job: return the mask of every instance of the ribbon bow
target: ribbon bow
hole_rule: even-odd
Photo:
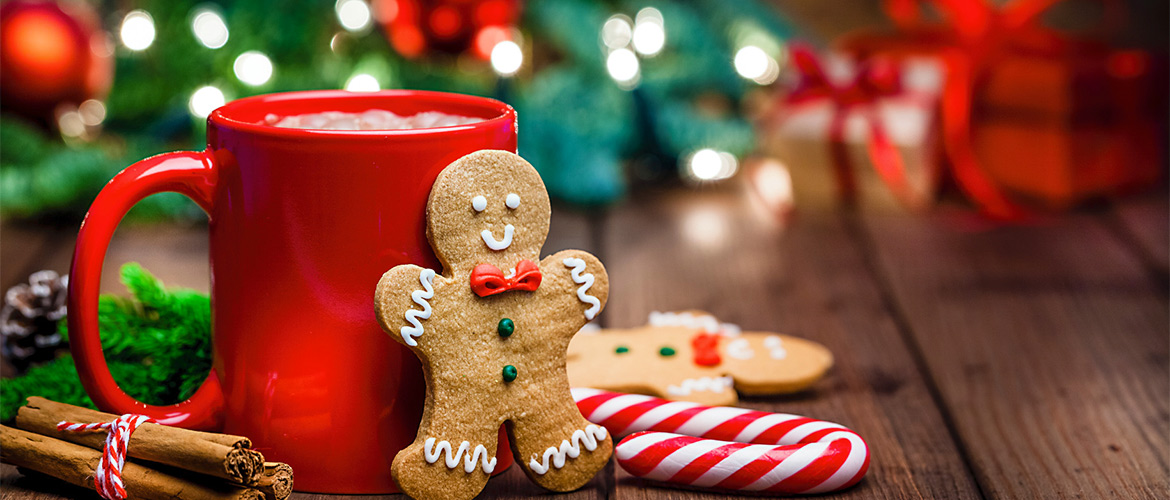
[[[840,108],[848,108],[853,106],[870,104],[882,97],[896,95],[901,92],[901,77],[897,67],[884,59],[874,59],[865,62],[858,68],[851,81],[845,84],[834,83],[828,76],[814,52],[805,45],[794,45],[791,50],[792,61],[799,72],[800,80],[796,88],[789,92],[786,97],[787,103],[798,103],[814,99],[828,98]]]
[[[901,75],[896,65],[886,59],[872,58],[860,64],[851,80],[843,84],[834,82],[829,78],[816,54],[806,46],[793,44],[790,51],[793,63],[801,78],[797,87],[786,95],[785,103],[793,104],[819,99],[828,99],[835,107],[830,125],[831,155],[842,198],[849,204],[856,200],[857,189],[849,155],[844,139],[846,120],[850,112],[861,112],[868,126],[870,138],[867,148],[871,161],[879,175],[899,199],[908,206],[918,205],[910,188],[899,151],[890,139],[873,105],[880,99],[901,93]]]
[[[477,265],[473,270],[470,276],[470,287],[480,298],[514,290],[535,291],[541,283],[542,275],[537,264],[529,260],[525,259],[518,262],[513,273],[506,277],[501,270],[492,264],[485,263]]]

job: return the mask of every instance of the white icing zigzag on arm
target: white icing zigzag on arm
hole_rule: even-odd
[[[469,452],[471,446],[468,441],[463,441],[456,452],[452,456],[452,446],[447,440],[438,440],[432,437],[426,440],[424,446],[424,457],[428,463],[436,463],[441,456],[445,454],[444,462],[449,469],[455,469],[463,458],[464,465],[464,471],[469,474],[475,470],[477,460],[484,472],[490,474],[494,471],[497,461],[495,457],[489,459],[487,449],[482,445],[476,445],[473,451]],[[468,453],[464,458],[464,452]]]
[[[600,426],[590,424],[583,430],[575,430],[569,440],[563,440],[559,447],[549,447],[543,454],[543,462],[537,462],[535,454],[530,460],[529,465],[530,469],[540,475],[546,474],[550,467],[550,457],[552,460],[552,466],[559,469],[564,466],[567,458],[577,458],[581,452],[580,446],[584,444],[586,451],[595,451],[598,447],[598,443],[605,440],[607,436],[607,430]]]
[[[433,298],[434,294],[433,282],[436,272],[431,269],[423,269],[420,274],[420,282],[425,290],[414,290],[411,295],[414,302],[423,308],[422,310],[412,309],[405,312],[405,320],[413,326],[405,326],[400,329],[400,335],[408,346],[417,346],[416,338],[422,336],[424,331],[420,318],[424,320],[431,318],[432,310],[428,300]]]
[[[594,283],[594,274],[585,272],[586,263],[583,259],[570,257],[563,260],[564,265],[571,268],[571,276],[574,282],[581,285],[577,291],[577,296],[580,301],[590,305],[590,307],[583,313],[588,320],[592,320],[600,310],[600,302],[597,298],[586,293]]]

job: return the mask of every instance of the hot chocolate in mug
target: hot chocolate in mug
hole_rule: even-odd
[[[382,272],[406,263],[439,268],[425,235],[425,207],[432,183],[443,168],[461,156],[482,149],[516,150],[516,113],[509,105],[487,98],[422,91],[386,91],[375,93],[312,91],[257,96],[234,101],[212,112],[208,120],[206,151],[167,153],[137,162],[113,178],[94,201],[79,232],[72,267],[68,303],[71,346],[85,390],[99,407],[109,412],[146,414],[164,424],[248,436],[267,459],[290,463],[296,472],[296,490],[335,493],[395,493],[389,467],[396,453],[414,440],[424,401],[423,373],[415,356],[384,333],[374,317],[373,292]],[[127,210],[146,196],[167,190],[190,197],[209,214],[213,370],[191,399],[172,406],[149,406],[121,391],[107,369],[99,338],[97,308],[102,264],[110,238]],[[400,130],[322,130],[269,126],[273,118],[329,112],[362,113],[372,108],[407,116],[430,111],[482,119],[475,123],[444,127]],[[505,471],[511,460],[510,453],[501,453],[496,471]],[[509,449],[502,432],[500,449]]]

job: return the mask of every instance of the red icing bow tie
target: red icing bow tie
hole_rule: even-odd
[[[535,291],[541,283],[542,275],[537,265],[528,259],[518,261],[513,276],[506,277],[501,270],[492,264],[484,263],[475,267],[470,276],[470,285],[472,289],[478,296],[483,297],[514,290]]]

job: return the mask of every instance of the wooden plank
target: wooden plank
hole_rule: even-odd
[[[836,365],[827,378],[803,394],[740,401],[743,406],[769,411],[794,413],[847,425],[868,441],[872,450],[871,469],[862,484],[833,498],[976,498],[980,495],[916,367],[841,216],[802,214],[799,222],[786,229],[765,214],[754,211],[742,193],[731,191],[661,193],[614,210],[603,228],[604,255],[612,286],[609,304],[603,314],[617,328],[644,324],[650,311],[658,310],[703,309],[747,329],[787,333],[821,342],[833,352]],[[621,498],[654,498],[658,497],[723,498],[725,494],[661,489],[618,471],[616,493]]]
[[[994,498],[1167,498],[1170,479],[1167,463],[1170,402],[1166,297],[1134,257],[1095,216],[1071,215],[1040,226],[988,228],[955,223],[964,219],[945,209],[929,217],[868,216],[865,220],[865,240],[871,241],[884,286],[889,288],[939,391],[984,492]]]
[[[22,222],[4,221],[0,226],[0,290],[4,291],[19,283],[26,283],[30,273],[47,268],[43,265],[45,252],[53,250],[67,239],[67,233],[60,229]],[[68,271],[67,267],[53,270],[64,273]]]
[[[1123,237],[1135,244],[1153,271],[1164,275],[1170,272],[1170,199],[1165,192],[1120,200],[1113,205],[1113,210],[1117,217],[1124,232]]]
[[[543,497],[549,495],[548,491],[541,488],[527,479],[522,470],[517,466],[512,466],[505,472],[489,481],[486,487],[476,499],[483,500],[496,500]],[[556,499],[577,500],[584,500],[606,498],[606,490],[609,482],[604,474],[600,474],[581,489],[570,493],[557,494]],[[407,498],[402,495],[338,495],[303,493],[294,493],[289,500],[366,500],[393,499],[397,500]]]

